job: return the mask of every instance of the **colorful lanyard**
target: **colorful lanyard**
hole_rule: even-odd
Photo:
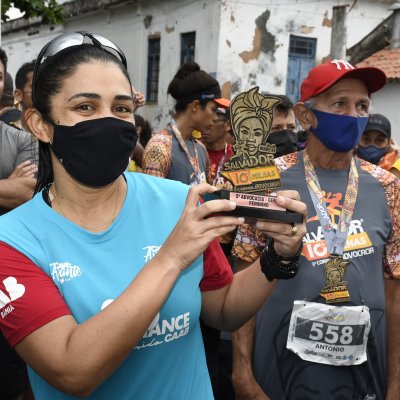
[[[227,147],[228,147],[227,143],[225,143],[224,154],[220,161],[219,162],[215,176],[213,180],[213,182],[214,186],[217,182],[220,176],[221,171],[225,162],[225,161],[227,154]]]
[[[325,239],[328,251],[330,255],[337,255],[341,256],[343,254],[347,236],[349,231],[356,202],[358,191],[359,176],[354,157],[352,158],[350,168],[347,187],[341,214],[339,220],[336,230],[330,217],[327,208],[316,173],[306,150],[303,150],[303,157],[306,181],[312,200],[314,206],[318,216]]]
[[[199,168],[199,160],[195,141],[192,138],[188,140],[192,140],[194,149],[195,157],[191,157],[187,146],[178,128],[174,119],[172,119],[170,123],[171,129],[177,139],[179,144],[186,156],[193,170],[197,185],[203,182],[201,176],[201,172]]]

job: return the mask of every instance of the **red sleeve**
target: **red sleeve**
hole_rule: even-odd
[[[51,321],[64,315],[70,315],[71,313],[64,301],[57,287],[49,276],[44,272],[28,258],[13,248],[1,242],[0,243],[0,329],[12,348],[32,332]]]
[[[200,284],[201,291],[217,290],[230,284],[233,278],[233,272],[222,250],[218,240],[217,239],[210,243],[210,244],[203,254],[204,276]]]

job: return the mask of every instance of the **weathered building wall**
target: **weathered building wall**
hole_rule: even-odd
[[[218,77],[228,93],[231,87],[233,93],[247,89],[252,86],[259,85],[262,91],[280,94],[285,93],[288,62],[289,38],[291,34],[298,36],[317,38],[316,62],[320,63],[330,52],[332,7],[336,5],[354,3],[349,1],[327,0],[313,1],[291,0],[278,1],[274,0],[221,0],[221,25],[218,58]],[[348,25],[347,42],[348,48],[356,43],[392,12],[386,8],[390,5],[377,1],[357,1],[348,15]]]
[[[349,2],[344,0],[182,0],[137,0],[133,1],[115,0],[84,0],[72,2],[71,17],[66,19],[64,27],[57,27],[53,30],[39,24],[6,32],[3,28],[2,45],[10,57],[9,70],[13,76],[20,65],[35,58],[41,47],[53,37],[63,31],[87,30],[103,34],[118,44],[126,54],[132,81],[138,90],[146,92],[148,36],[159,35],[161,40],[159,95],[157,104],[148,104],[140,112],[151,121],[156,129],[163,127],[170,117],[173,101],[166,96],[167,87],[180,63],[180,33],[196,31],[195,59],[206,71],[214,73],[223,87],[223,93],[228,96],[258,84],[264,92],[285,93],[288,61],[289,34],[317,38],[316,61],[320,62],[330,52],[332,7],[339,4],[354,4],[348,16],[348,48],[356,43],[391,13],[387,8],[391,0],[373,1],[363,0]],[[89,13],[81,13],[79,7],[90,3],[91,7]],[[106,2],[111,5],[104,10]]]
[[[217,69],[217,57],[220,17],[219,16],[219,1],[211,0],[194,1],[190,0],[170,1],[147,0],[135,2],[123,2],[105,10],[101,7],[96,11],[66,19],[63,27],[59,26],[52,30],[47,27],[38,25],[25,29],[3,34],[2,45],[9,56],[9,71],[14,77],[17,70],[22,64],[35,58],[42,47],[52,38],[64,31],[69,32],[80,30],[92,31],[104,35],[117,43],[126,54],[129,70],[133,83],[138,90],[146,94],[148,36],[160,36],[161,42],[159,95],[157,103],[148,105],[141,110],[142,114],[153,122],[155,128],[163,127],[169,119],[173,105],[172,99],[167,97],[167,87],[180,64],[180,34],[185,32],[196,31],[196,37],[195,60],[207,71],[215,74]]]

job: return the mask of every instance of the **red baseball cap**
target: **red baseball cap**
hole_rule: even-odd
[[[386,75],[382,70],[374,67],[369,67],[357,68],[353,66],[345,60],[332,60],[311,69],[306,79],[302,82],[300,90],[301,94],[300,101],[304,102],[328,89],[341,79],[347,78],[360,79],[367,87],[369,95],[370,94],[379,90],[386,84]]]

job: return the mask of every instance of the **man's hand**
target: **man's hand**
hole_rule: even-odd
[[[306,225],[307,215],[307,208],[305,203],[301,202],[300,197],[298,192],[293,190],[287,190],[285,191],[276,192],[277,204],[280,206],[292,211],[303,214],[303,222],[293,226],[287,223],[261,221],[257,221],[256,227],[274,240],[274,246],[277,254],[284,257],[291,257],[298,252],[302,239],[307,231]]]
[[[235,400],[271,400],[264,392],[258,384],[255,379],[253,375],[241,374],[240,373],[236,374],[234,373],[232,376],[232,383],[234,388],[235,394]]]
[[[35,178],[38,170],[37,166],[30,161],[31,160],[26,160],[16,166],[13,172],[9,175],[8,179],[13,179],[23,177],[31,178]]]
[[[134,112],[136,112],[138,108],[139,108],[145,105],[146,103],[146,99],[144,94],[136,90],[137,89],[133,86],[132,85],[132,90],[135,96],[134,103]]]

